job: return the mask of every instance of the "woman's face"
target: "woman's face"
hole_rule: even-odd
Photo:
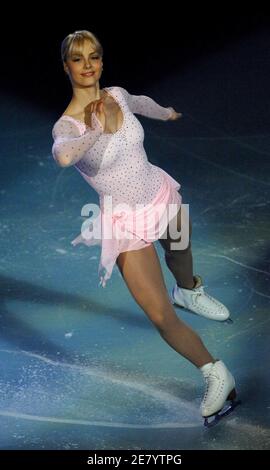
[[[102,68],[103,64],[101,55],[97,52],[94,46],[90,40],[84,40],[83,46],[79,48],[75,46],[72,53],[70,53],[64,65],[64,69],[68,74],[71,81],[72,85],[79,86],[83,87],[92,86],[99,80],[102,72]]]

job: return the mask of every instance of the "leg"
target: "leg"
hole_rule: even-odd
[[[149,247],[138,250],[121,253],[117,259],[117,265],[130,291],[134,298],[158,330],[163,339],[174,349],[180,354],[198,367],[205,377],[207,384],[204,397],[201,406],[201,410],[203,417],[207,417],[218,412],[223,406],[227,400],[232,400],[235,394],[234,385],[234,379],[222,361],[215,361],[204,345],[200,338],[194,331],[178,318],[169,300],[160,264],[154,245],[152,243]],[[231,405],[231,410],[240,402]],[[207,419],[205,425],[212,425]],[[224,415],[228,414],[227,410]]]
[[[172,301],[179,306],[183,307],[192,312],[207,318],[219,321],[223,321],[228,320],[230,316],[230,312],[221,302],[204,292],[202,284],[202,280],[200,276],[193,276],[193,264],[191,248],[191,240],[192,226],[191,221],[186,212],[183,213],[184,224],[189,223],[189,244],[187,248],[183,250],[175,250],[171,243],[181,241],[181,234],[175,241],[172,237],[174,226],[177,226],[177,231],[181,232],[181,212],[186,206],[181,206],[174,219],[171,220],[166,229],[159,240],[165,252],[165,260],[167,265],[174,277],[177,285],[172,289]]]
[[[168,225],[166,230],[162,236],[159,241],[165,252],[165,260],[168,267],[171,272],[176,280],[178,286],[183,288],[190,289],[194,288],[193,267],[193,261],[191,247],[191,241],[192,225],[189,217],[189,244],[187,248],[183,250],[172,250],[170,246],[171,242],[177,242],[181,240],[181,236],[177,239],[171,239],[170,234],[169,228],[174,226],[175,222],[177,226],[177,231],[180,232],[181,228],[181,206],[176,216],[176,222],[173,218]]]
[[[201,367],[210,362],[214,362],[213,358],[207,350],[199,336],[188,326],[178,318],[169,299],[159,260],[154,244],[149,245],[151,246],[138,250],[134,250],[121,253],[118,257],[116,262],[122,276],[129,290],[139,306],[144,310],[150,320],[158,330],[160,334],[163,338],[170,346],[196,366]]]

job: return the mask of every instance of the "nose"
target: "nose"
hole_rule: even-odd
[[[91,68],[92,64],[92,60],[90,59],[85,59],[85,67],[87,68]]]

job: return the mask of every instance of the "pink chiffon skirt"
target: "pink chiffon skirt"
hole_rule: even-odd
[[[165,231],[170,220],[174,218],[180,207],[182,202],[182,197],[178,191],[181,185],[165,171],[160,168],[163,176],[163,182],[155,198],[148,204],[137,210],[124,210],[108,212],[101,203],[99,215],[88,225],[87,229],[82,230],[80,235],[70,242],[73,246],[82,243],[88,246],[101,245],[101,253],[98,270],[99,279],[100,279],[99,285],[106,286],[106,281],[110,278],[118,256],[122,252],[141,249],[150,246],[154,241],[158,240]]]

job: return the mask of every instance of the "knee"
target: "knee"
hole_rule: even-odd
[[[161,334],[166,332],[174,323],[177,318],[175,313],[171,307],[171,306],[164,309],[160,309],[155,311],[154,316],[153,314],[150,318],[152,322],[159,332]]]
[[[188,237],[190,241],[192,234],[192,222],[190,217],[189,215],[188,220],[186,218],[184,221],[183,228],[184,230],[188,230]],[[188,223],[188,229],[187,226],[187,221]]]
[[[190,216],[188,219],[188,237],[190,241],[192,234],[192,224]]]
[[[180,255],[185,253],[189,250],[190,250],[191,246],[192,226],[191,220],[189,217],[189,224],[188,233],[185,233],[184,236],[183,240],[185,240],[185,245],[184,242],[183,241],[184,248],[178,249],[171,249],[171,243],[176,243],[181,242],[183,234],[182,232],[180,239],[176,239],[176,240],[172,239],[168,240],[171,242],[166,246],[165,251],[165,256],[167,260],[168,260],[176,258],[179,253]],[[185,231],[185,226],[184,229]]]
[[[180,216],[180,221],[181,221],[180,223],[178,218],[178,225],[177,227],[181,234],[182,236],[183,232],[187,233],[188,231],[188,238],[191,239],[192,233],[192,223],[191,218],[189,214],[187,215],[185,211],[184,213],[183,219],[182,221],[182,216]]]
[[[191,248],[191,241],[189,238],[188,246],[187,246],[183,249],[171,249],[171,248],[165,251],[165,257],[166,263],[170,264],[179,263],[179,259],[182,259],[183,255],[185,255]]]

